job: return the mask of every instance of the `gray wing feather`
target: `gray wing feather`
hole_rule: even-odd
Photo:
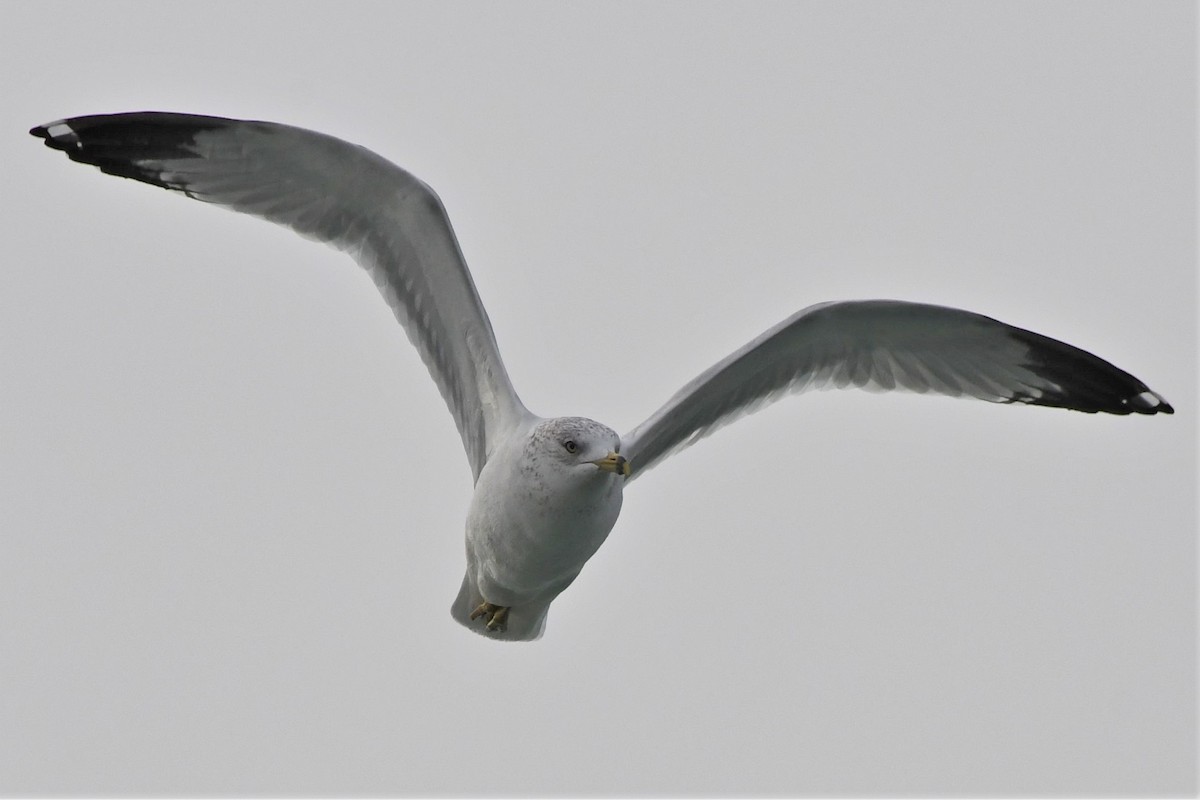
[[[941,306],[885,300],[821,303],[800,311],[697,377],[640,425],[622,437],[622,448],[633,469],[629,481],[667,457],[731,422],[787,395],[811,389],[860,388],[875,391],[897,390],[971,397],[993,402],[1061,407],[1092,413],[1131,414],[1174,413],[1171,406],[1138,379],[1094,355],[1064,343],[978,314]]]
[[[514,391],[497,349],[494,335],[439,197],[421,181],[373,152],[327,135],[280,124],[170,113],[145,112],[72,118],[36,127],[30,132],[74,160],[98,166],[104,172],[149,183],[276,223],[347,252],[368,270],[423,359],[453,415],[476,479],[499,438],[528,413]]]

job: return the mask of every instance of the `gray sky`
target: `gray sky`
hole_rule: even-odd
[[[0,4],[4,163],[0,335],[0,793],[784,793],[1190,793],[1195,791],[1196,392],[1195,13],[1191,3],[834,3],[823,4],[527,5],[362,5]],[[785,400],[671,459],[631,486],[612,537],[552,609],[545,639],[529,646],[491,643],[454,624],[447,611],[461,580],[470,473],[451,419],[418,358],[371,283],[346,257],[268,225],[72,164],[26,135],[28,127],[66,115],[151,109],[270,119],[322,130],[368,146],[427,180],[444,198],[520,396],[538,414],[585,414],[627,431],[698,372],[791,312],[820,300],[889,297],[966,307],[1080,345],[1134,373],[1176,405],[1175,417],[1119,418],[924,397],[825,391]]]

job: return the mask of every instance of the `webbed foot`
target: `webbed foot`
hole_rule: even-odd
[[[501,632],[505,630],[505,624],[509,611],[509,607],[500,606],[487,602],[483,602],[471,612],[468,619],[473,620],[482,616],[486,618],[486,628],[491,631]]]

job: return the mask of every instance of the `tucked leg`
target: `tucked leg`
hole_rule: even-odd
[[[473,620],[480,617],[485,617],[488,630],[500,632],[505,630],[505,624],[509,611],[509,607],[499,606],[485,601],[472,611],[469,618]]]

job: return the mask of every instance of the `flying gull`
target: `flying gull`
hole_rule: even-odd
[[[790,393],[818,388],[900,390],[1123,415],[1174,413],[1167,401],[1132,375],[1082,349],[975,313],[941,306],[891,300],[826,302],[799,311],[696,377],[642,423],[622,436],[603,424],[581,417],[542,418],[528,411],[511,385],[487,317],[438,195],[414,176],[365,148],[320,133],[281,124],[172,113],[146,112],[75,117],[33,128],[30,132],[73,160],[274,222],[347,252],[370,273],[427,366],[456,422],[476,485],[466,520],[466,573],[451,616],[472,631],[499,640],[532,640],[543,634],[550,602],[570,585],[616,523],[625,486],[667,457],[732,421]]]

